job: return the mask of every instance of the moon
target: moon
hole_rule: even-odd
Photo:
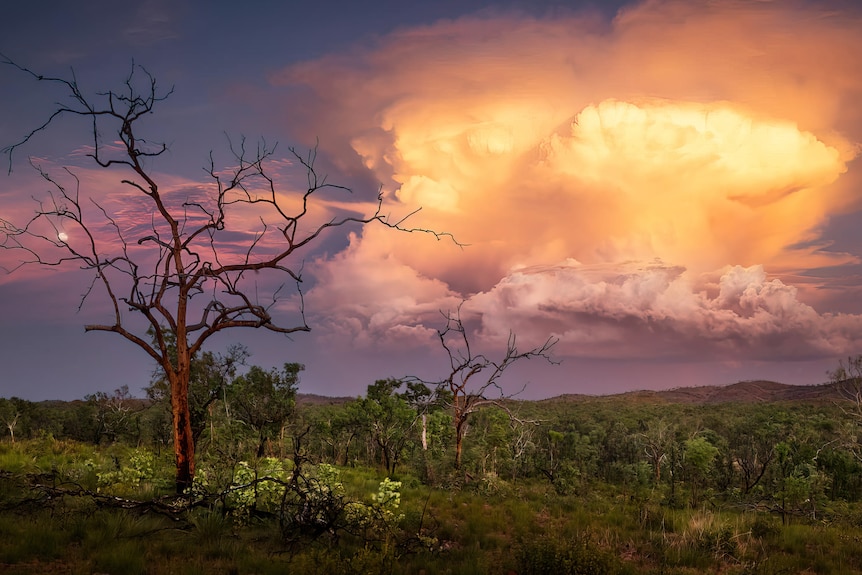
[[[62,231],[58,233],[58,237],[59,241],[64,242],[66,242],[68,239],[68,234]]]

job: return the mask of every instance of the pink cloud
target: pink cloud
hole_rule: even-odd
[[[66,199],[56,186],[41,178],[37,172],[21,167],[15,171],[2,192],[3,218],[21,226],[32,218],[40,200],[44,209],[69,210],[74,213],[73,199],[77,196],[85,229],[72,218],[52,217],[31,228],[42,238],[22,238],[22,245],[33,250],[0,250],[0,267],[15,273],[0,273],[0,285],[8,284],[10,293],[21,293],[21,287],[48,281],[50,286],[66,288],[61,295],[25,311],[34,318],[58,317],[57,309],[75,310],[95,277],[95,272],[78,270],[79,261],[55,266],[21,265],[38,255],[45,261],[57,263],[70,256],[63,243],[88,256],[92,254],[86,230],[90,230],[101,260],[114,259],[126,252],[134,261],[144,284],[154,274],[160,251],[154,238],[170,238],[169,226],[157,215],[152,201],[139,190],[121,182],[123,178],[136,179],[129,171],[76,166],[67,170],[56,162],[45,159],[34,159],[33,163],[46,172],[71,199]],[[202,234],[188,247],[200,257],[199,266],[205,262],[226,264],[242,261],[256,241],[251,260],[270,257],[284,249],[287,244],[277,228],[284,220],[272,209],[261,209],[262,204],[233,203],[227,206],[227,226],[213,235]],[[151,174],[158,185],[162,199],[186,234],[209,219],[204,210],[214,211],[217,184],[210,179],[193,180],[152,170]],[[326,190],[315,196],[307,205],[307,214],[301,223],[299,237],[322,224],[347,215],[367,217],[376,209],[376,204],[356,198],[344,190]],[[289,158],[275,157],[270,166],[278,200],[289,215],[298,214],[303,210],[303,197],[309,185],[305,169]],[[245,290],[266,303],[288,278],[284,273],[265,272],[246,276]],[[325,233],[306,250],[302,250],[285,263],[298,271],[303,268],[303,258],[312,259],[328,251],[338,251],[343,241],[331,234]],[[112,310],[100,292],[104,287],[96,281],[94,294],[84,307],[87,323],[111,321]],[[130,292],[128,265],[121,262],[106,269],[116,295],[121,298]],[[244,185],[251,197],[267,197],[271,193],[265,180],[248,180]],[[205,296],[193,300],[197,314],[208,301]],[[232,192],[227,198],[230,203],[240,198],[239,192]],[[232,172],[228,169],[218,173],[224,182]],[[295,291],[289,284],[280,298]],[[187,264],[192,266],[192,256],[187,254]],[[72,161],[81,154],[75,150]]]
[[[349,247],[331,259],[322,259],[314,262],[310,270],[315,279],[315,285],[305,297],[308,307],[316,317],[314,324],[320,326],[325,339],[333,339],[361,348],[374,348],[385,349],[391,346],[405,348],[432,345],[437,332],[433,326],[442,321],[441,310],[455,309],[460,303],[460,297],[442,281],[424,276],[389,253],[373,253],[365,247],[359,250],[359,237],[351,233]],[[365,228],[364,239],[400,233],[378,226]],[[401,233],[406,239],[411,234]]]
[[[820,313],[797,298],[797,290],[778,279],[769,279],[761,266],[729,266],[719,277],[709,274],[696,278],[682,269],[661,264],[612,266],[587,266],[571,261],[562,265],[517,271],[502,280],[491,291],[474,296],[469,302],[469,309],[482,317],[482,336],[500,342],[512,330],[531,340],[538,340],[550,333],[560,338],[559,352],[576,357],[618,357],[756,360],[799,359],[850,354],[862,343],[862,315]]]
[[[363,232],[342,255],[317,269],[314,295],[355,330],[425,325],[427,311],[463,298],[482,317],[483,335],[492,336],[514,330],[532,335],[558,333],[567,353],[612,356],[621,352],[636,357],[696,354],[755,358],[817,356],[844,353],[855,344],[860,317],[818,311],[814,279],[797,288],[791,281],[818,267],[858,262],[857,256],[828,250],[829,239],[822,235],[831,217],[858,209],[856,158],[862,138],[862,117],[852,104],[862,96],[862,78],[856,73],[862,53],[858,13],[828,13],[806,3],[685,2],[649,1],[624,10],[610,24],[579,14],[548,20],[487,14],[399,31],[356,51],[290,67],[273,76],[273,82],[306,89],[306,136],[317,135],[346,165],[360,164],[382,182],[390,209],[401,214],[422,206],[414,224],[451,232],[470,247],[451,250],[419,237]],[[584,265],[558,265],[573,259]],[[350,290],[338,280],[350,277]]]

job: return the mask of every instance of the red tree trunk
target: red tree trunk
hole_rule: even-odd
[[[182,494],[192,486],[195,472],[195,448],[191,425],[188,398],[189,375],[188,370],[178,373],[169,378],[171,386],[171,400],[174,442],[174,449],[176,464],[176,494]]]

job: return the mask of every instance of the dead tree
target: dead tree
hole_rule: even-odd
[[[638,434],[643,444],[645,455],[653,466],[655,483],[658,485],[661,479],[661,465],[667,458],[667,454],[674,439],[674,426],[663,419],[659,419],[658,421],[645,426],[644,432]]]
[[[505,354],[500,360],[495,361],[480,353],[476,353],[471,346],[466,328],[461,318],[460,309],[454,314],[444,314],[446,325],[444,329],[438,331],[439,340],[449,359],[449,374],[437,386],[438,394],[452,411],[455,434],[455,468],[460,469],[462,461],[462,447],[470,416],[485,407],[495,407],[504,410],[513,422],[521,422],[506,402],[525,390],[526,384],[514,393],[506,393],[500,384],[500,380],[507,369],[520,360],[542,358],[552,364],[557,363],[550,356],[551,350],[558,340],[550,336],[541,346],[522,352],[517,349],[515,333],[509,333]]]
[[[402,227],[403,220],[393,221],[381,213],[383,195],[377,194],[376,210],[371,215],[348,211],[325,221],[315,220],[311,208],[321,192],[348,193],[350,189],[329,183],[315,169],[316,148],[304,155],[290,148],[292,163],[307,176],[307,187],[291,198],[282,194],[267,167],[276,150],[263,142],[248,150],[245,139],[229,143],[232,167],[217,171],[211,152],[206,170],[210,183],[205,193],[172,192],[161,187],[153,163],[167,151],[167,145],[140,137],[147,119],[174,91],[161,89],[150,72],[134,64],[121,89],[87,95],[72,74],[70,79],[40,76],[0,55],[0,62],[27,74],[36,82],[59,86],[68,96],[43,123],[18,142],[4,149],[12,169],[13,154],[62,117],[80,117],[88,123],[88,157],[99,167],[113,171],[132,196],[125,207],[147,215],[128,227],[116,213],[87,193],[76,174],[67,168],[62,180],[30,161],[53,190],[36,203],[35,214],[26,222],[16,223],[0,218],[0,246],[23,253],[20,265],[57,266],[76,265],[94,274],[80,305],[98,288],[113,308],[109,322],[84,326],[86,331],[114,332],[139,347],[160,365],[169,384],[176,466],[176,490],[182,492],[191,486],[195,472],[195,448],[189,412],[190,362],[210,336],[230,328],[262,328],[283,334],[308,331],[302,296],[302,263],[296,256],[332,228],[377,223],[406,231],[424,231],[440,239],[444,234]],[[285,290],[283,285],[261,297],[262,272],[274,272],[294,287]],[[285,301],[285,294],[293,296],[290,314],[273,317],[276,303]],[[257,228],[238,227],[234,216],[254,212]],[[229,242],[239,234],[247,238],[241,249],[229,249]],[[112,134],[110,143],[103,142],[101,134]],[[133,316],[145,321],[131,322]]]
[[[854,420],[857,427],[862,427],[862,354],[848,357],[845,363],[842,359],[836,370],[827,372],[831,384],[835,387],[842,399],[840,406],[843,412]],[[858,439],[855,437],[848,441],[850,450],[858,461],[862,461],[862,451]]]

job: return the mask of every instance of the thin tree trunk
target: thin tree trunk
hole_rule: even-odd
[[[460,469],[461,465],[462,453],[463,431],[462,423],[456,426],[456,445],[455,456],[454,469]]]
[[[15,417],[10,421],[6,421],[6,425],[9,431],[11,437],[11,441],[14,445],[15,442],[14,429],[20,416],[20,413],[16,412]]]

